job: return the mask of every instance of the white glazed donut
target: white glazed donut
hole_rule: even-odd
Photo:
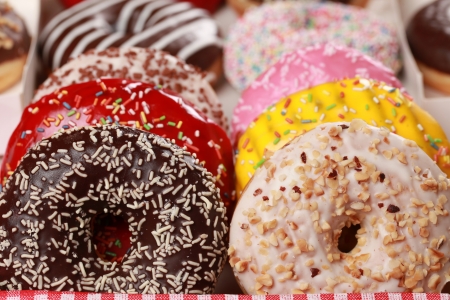
[[[449,274],[448,255],[450,248],[447,238],[450,221],[448,214],[450,191],[446,189],[450,182],[428,156],[412,141],[401,138],[385,129],[369,126],[357,118],[350,123],[330,123],[321,125],[296,139],[274,154],[257,172],[243,193],[234,214],[231,226],[229,256],[234,272],[245,292],[251,294],[331,293],[352,292],[440,292],[445,284]],[[342,227],[357,224],[361,226],[356,235],[358,242],[355,248],[348,253],[341,252],[337,246]]]
[[[73,59],[53,72],[49,77],[38,89],[33,99],[34,102],[62,87],[93,80],[100,78],[120,78],[151,83],[170,89],[178,93],[223,128],[228,129],[228,122],[216,93],[206,79],[206,73],[165,52],[146,48],[130,47],[132,48],[110,48],[101,51],[93,49]]]

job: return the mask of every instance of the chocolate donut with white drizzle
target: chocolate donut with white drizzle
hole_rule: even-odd
[[[68,61],[69,57],[75,57],[89,49],[103,50],[112,47],[120,47],[124,48],[133,46],[144,47],[149,47],[166,51],[179,57],[189,63],[197,66],[206,71],[215,70],[220,64],[222,52],[218,26],[205,10],[199,9],[186,2],[178,2],[171,0],[138,0],[134,1],[120,0],[94,0],[81,3],[61,13],[48,23],[42,32],[39,44],[44,63],[49,70],[53,70]]]
[[[7,184],[4,191],[0,196],[0,214],[3,220],[0,229],[0,288],[10,290],[47,289],[77,291],[139,293],[211,293],[225,261],[227,232],[225,211],[211,175],[185,150],[158,136],[127,127],[106,125],[99,127],[86,127],[55,134],[51,138],[43,140],[27,153]],[[104,212],[122,217],[129,223],[131,246],[129,253],[120,263],[104,261],[96,255],[91,239],[93,231],[90,224],[93,217]]]

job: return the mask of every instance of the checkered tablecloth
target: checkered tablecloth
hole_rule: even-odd
[[[450,294],[423,294],[401,293],[384,293],[362,294],[322,294],[288,295],[274,295],[262,296],[240,295],[148,295],[114,294],[107,294],[71,292],[24,291],[11,291],[9,292],[0,292],[0,300],[450,300]]]

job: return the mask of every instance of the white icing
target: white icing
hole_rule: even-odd
[[[166,5],[173,3],[173,1],[168,1],[163,0],[159,1],[156,1],[152,2],[145,6],[138,18],[134,27],[133,32],[136,33],[143,31],[148,18],[152,13],[155,10]]]
[[[167,29],[171,27],[175,24],[180,22],[184,22],[198,17],[204,15],[204,11],[199,9],[193,9],[167,19],[159,23],[154,26],[150,27],[139,33],[133,36],[121,45],[124,47],[129,47],[134,46],[156,34],[163,30]]]
[[[234,273],[247,293],[290,294],[307,287],[304,291],[309,293],[376,292],[399,292],[408,290],[405,286],[416,270],[424,270],[424,277],[416,282],[409,290],[428,292],[440,292],[446,281],[446,273],[449,267],[448,256],[450,244],[447,239],[450,222],[448,215],[450,192],[447,188],[450,182],[432,160],[415,144],[385,130],[366,125],[362,120],[355,120],[350,123],[343,122],[323,124],[299,137],[274,154],[255,174],[243,193],[233,216],[230,233],[230,260],[234,266]],[[337,250],[336,237],[345,224],[359,222],[363,231],[358,233],[359,244],[347,255]],[[384,182],[377,177],[359,181],[355,176],[377,171],[385,174]],[[343,124],[350,125],[349,129],[342,130],[336,140],[329,135],[330,130]],[[334,185],[328,182],[332,163],[337,163],[337,180]],[[270,277],[272,281],[258,291],[256,284],[263,274]],[[301,238],[314,248],[298,252],[295,248]],[[392,272],[399,261],[405,268],[402,278],[395,277]],[[353,263],[356,271],[363,270],[362,277],[352,276],[344,267],[350,268]],[[436,261],[429,248],[437,249],[445,256]],[[293,263],[292,273],[275,268]],[[441,283],[430,286],[430,278],[438,274]],[[430,181],[440,185],[438,190],[424,188]],[[366,254],[370,255],[367,261],[351,262],[355,258]],[[383,152],[399,149],[399,154],[394,154],[390,160]],[[400,208],[397,213],[386,212],[390,204]],[[406,237],[396,241],[385,243],[391,236]],[[343,167],[345,155],[352,164],[349,168]],[[291,194],[295,185],[302,190],[301,194]],[[362,166],[358,171],[354,159],[357,155]],[[317,268],[321,273],[313,277],[310,268]],[[441,246],[437,247],[433,240],[444,238]],[[335,253],[339,257],[330,262],[329,253]],[[422,235],[420,228],[428,229],[429,237]],[[380,281],[374,279],[379,272],[386,280]],[[427,226],[419,225],[422,218],[429,220]],[[276,227],[268,227],[267,222],[276,220]],[[253,208],[255,217],[252,222],[248,214]],[[424,205],[417,204],[412,198],[419,199]],[[286,235],[281,238],[278,230],[283,230]],[[436,224],[432,224],[433,215],[437,215]],[[302,153],[305,153],[306,163],[302,162]],[[310,198],[305,195],[314,188]],[[242,262],[249,264],[241,270]],[[287,253],[284,259],[280,256],[283,252]],[[290,274],[294,278],[282,279]],[[307,188],[310,179],[313,187]],[[438,270],[429,269],[434,265]],[[368,199],[362,194],[367,193]],[[292,226],[293,221],[298,227]]]
[[[102,19],[94,19],[82,24],[67,34],[60,43],[58,48],[53,56],[53,65],[60,65],[61,61],[66,50],[74,39],[83,35],[87,32],[92,30],[94,28],[108,26],[108,24]]]
[[[201,32],[201,34],[210,35],[216,35],[218,29],[214,26],[214,21],[209,19],[200,19],[186,25],[182,26],[166,35],[153,44],[151,48],[158,49],[162,49],[177,39],[181,38],[186,34],[190,32]]]
[[[71,26],[72,26],[81,20],[87,17],[92,16],[102,11],[108,7],[115,4],[122,2],[124,0],[110,0],[106,1],[102,1],[97,4],[92,6],[87,9],[83,10],[78,8],[73,13],[72,11],[68,18],[63,21],[56,26],[50,30],[53,30],[45,40],[44,44],[43,51],[44,60],[47,61],[50,49],[65,30]],[[46,29],[50,27],[50,24],[46,26]]]

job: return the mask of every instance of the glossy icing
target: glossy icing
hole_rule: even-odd
[[[380,63],[357,50],[343,46],[328,43],[299,49],[283,55],[280,60],[270,67],[264,72],[244,90],[233,113],[232,126],[232,142],[244,132],[247,127],[262,111],[282,98],[301,90],[338,79],[352,78],[358,75],[365,78],[369,78],[384,82],[389,85],[399,88],[403,87],[391,70]]]
[[[197,8],[186,2],[178,2],[170,0],[138,0],[134,1],[120,0],[94,0],[80,3],[64,11],[51,20],[42,31],[39,43],[43,60],[48,69],[52,70],[62,65],[72,57],[75,57],[89,49],[105,50],[110,47],[150,47],[166,51],[188,62],[206,70],[221,56],[221,43],[218,26],[205,10]]]
[[[350,123],[344,122],[321,124],[274,153],[255,174],[238,203],[230,228],[230,262],[241,285],[248,294],[260,294],[412,292],[440,293],[448,278],[450,244],[447,237],[450,224],[449,214],[450,182],[437,166],[413,141],[407,140],[384,129],[369,126],[361,120],[355,120]],[[338,247],[338,241],[342,228],[356,223],[361,226],[356,235],[359,243],[348,253],[341,252]]]
[[[22,57],[27,55],[31,42],[31,38],[24,22],[7,3],[0,2],[0,63]]]
[[[259,75],[279,60],[282,55],[303,47],[330,42],[350,46],[379,61],[395,71],[399,70],[401,66],[399,58],[400,47],[393,27],[376,16],[371,15],[368,11],[351,6],[333,3],[305,3],[301,1],[282,1],[266,3],[250,10],[231,27],[224,49],[224,60],[225,73],[231,84],[237,89],[242,90],[249,86]]]
[[[102,51],[93,49],[71,60],[53,72],[49,77],[39,88],[32,101],[37,101],[42,97],[64,86],[104,78],[120,78],[140,81],[158,85],[176,92],[184,98],[194,104],[196,108],[204,113],[222,127],[228,130],[228,121],[222,110],[222,106],[216,94],[208,82],[205,73],[201,72],[196,68],[169,54],[158,50],[133,47],[125,49],[111,48]]]
[[[257,168],[263,164],[265,148],[271,151],[279,149],[296,136],[326,122],[349,121],[355,118],[359,118],[375,126],[383,126],[405,138],[413,140],[432,158],[437,161],[443,172],[450,174],[450,162],[448,152],[449,143],[443,130],[434,118],[411,101],[411,98],[397,89],[377,82],[361,78],[353,78],[320,85],[288,96],[267,109],[252,123],[241,137],[237,146],[236,163],[237,193],[238,197],[245,186]]]
[[[445,73],[450,73],[450,0],[438,0],[430,3],[417,12],[408,25],[407,30],[407,36],[410,47],[413,54],[416,59],[430,67]]]
[[[211,293],[225,262],[228,229],[225,209],[212,175],[204,169],[191,154],[162,137],[129,127],[112,125],[103,125],[96,127],[74,128],[54,135],[37,143],[25,156],[0,195],[0,215],[2,219],[0,242],[0,281],[2,290],[41,290],[130,293],[183,293],[198,294]],[[120,263],[105,261],[95,253],[93,233],[91,222],[100,212],[124,218],[129,225],[131,247]],[[16,185],[16,180],[23,184]]]
[[[222,198],[231,213],[234,206],[234,178],[233,155],[230,141],[223,129],[197,111],[189,104],[180,97],[168,90],[161,90],[150,84],[120,79],[106,79],[67,86],[44,97],[29,106],[24,110],[21,121],[10,138],[5,155],[2,162],[1,177],[5,178],[14,170],[27,150],[41,140],[62,129],[98,124],[105,124],[116,123],[150,131],[155,134],[172,139],[179,146],[186,146],[188,150],[196,155],[205,166],[217,179],[216,185],[220,188]]]

